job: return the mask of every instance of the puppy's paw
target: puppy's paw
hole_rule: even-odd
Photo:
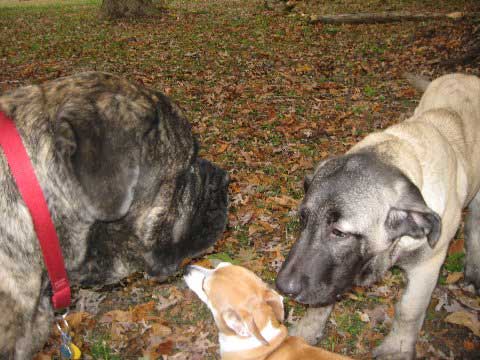
[[[297,336],[303,338],[308,344],[312,345],[316,345],[323,335],[324,329],[327,321],[333,309],[333,305],[328,306],[316,308],[308,308],[306,313],[304,317],[293,327],[289,330],[289,334],[293,336]]]
[[[480,265],[479,263],[480,259],[473,258],[467,255],[465,262],[465,281],[468,283],[473,284],[478,294],[479,292],[480,294]]]
[[[415,351],[413,347],[411,350],[406,350],[402,347],[400,342],[393,340],[387,336],[387,337],[382,344],[373,350],[372,354],[375,359],[384,360],[411,360],[415,359]]]

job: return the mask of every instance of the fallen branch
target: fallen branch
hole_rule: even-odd
[[[471,48],[464,54],[462,56],[449,59],[446,60],[441,63],[441,66],[449,68],[453,68],[458,65],[467,65],[473,63],[474,60],[479,59],[480,59],[480,45],[478,45]]]
[[[446,14],[439,13],[423,14],[419,14],[407,12],[383,12],[379,13],[369,13],[349,14],[327,15],[323,16],[313,15],[310,18],[310,22],[313,23],[340,24],[361,24],[384,23],[404,21],[418,21],[442,18],[458,19],[468,16],[465,13],[457,12]],[[476,15],[474,14],[468,14],[469,17]]]

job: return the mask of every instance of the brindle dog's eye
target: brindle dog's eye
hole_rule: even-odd
[[[332,230],[332,234],[337,237],[341,238],[345,238],[347,235],[347,234],[342,232],[339,230],[335,228]]]

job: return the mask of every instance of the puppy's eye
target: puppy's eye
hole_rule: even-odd
[[[342,232],[339,230],[335,228],[332,230],[332,234],[336,237],[340,238],[344,238],[348,235],[346,233]]]

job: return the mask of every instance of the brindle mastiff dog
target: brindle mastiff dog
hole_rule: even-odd
[[[195,254],[212,245],[225,226],[226,218],[228,178],[226,173],[207,161],[197,157],[197,147],[188,121],[164,95],[109,74],[90,72],[63,78],[40,85],[23,87],[0,98],[0,107],[15,123],[22,138],[48,203],[59,237],[70,280],[113,281],[140,267],[152,276],[161,278],[172,274],[184,258]],[[31,359],[47,338],[53,319],[49,285],[43,259],[30,217],[13,181],[4,156],[0,151],[0,306],[0,358]],[[114,236],[118,230],[121,236]]]
[[[302,232],[278,275],[277,286],[284,293],[294,297],[299,302],[316,306],[324,306],[334,303],[338,296],[354,285],[368,285],[380,278],[395,264],[404,270],[408,279],[406,288],[397,306],[391,332],[374,352],[375,357],[395,359],[410,359],[414,357],[416,340],[450,242],[460,225],[462,209],[468,205],[469,213],[466,223],[466,279],[480,288],[480,197],[478,193],[480,185],[480,78],[452,73],[439,78],[428,86],[413,116],[404,122],[368,136],[344,155],[322,161],[312,176],[305,179],[306,194],[299,210]],[[331,310],[330,306],[326,308],[311,309],[294,332],[314,342]]]

